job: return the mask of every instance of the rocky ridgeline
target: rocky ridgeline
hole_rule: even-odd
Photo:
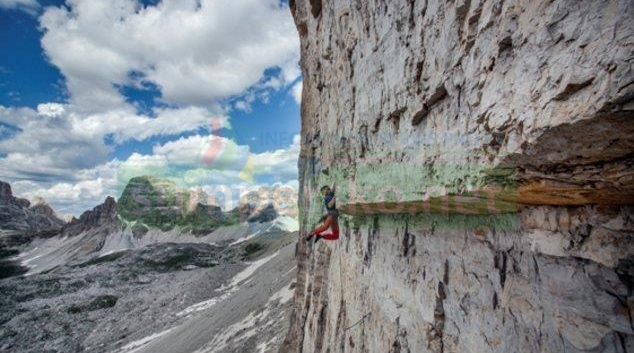
[[[292,260],[297,232],[290,232],[278,221],[282,218],[272,203],[248,202],[227,213],[210,203],[203,192],[180,189],[171,181],[145,176],[131,179],[118,202],[112,197],[43,237],[29,227],[14,232],[18,241],[7,242],[3,233],[0,249],[0,285],[2,313],[0,317],[0,351],[24,352],[37,351],[143,352],[212,351],[234,352],[253,351],[276,352],[288,330],[295,265]],[[32,213],[28,201],[14,198],[8,185],[2,187],[2,202]],[[43,215],[55,215],[50,207],[39,204],[37,210]]]
[[[318,189],[324,184],[336,184],[342,237],[338,242],[319,242],[314,248],[301,242],[298,247],[298,275],[294,320],[283,351],[320,352],[489,352],[630,351],[634,345],[633,301],[634,273],[634,178],[632,174],[634,143],[632,47],[634,4],[630,1],[451,1],[327,2],[319,0],[297,0],[289,2],[300,35],[303,78],[300,183],[301,236],[316,224],[323,211]]]
[[[59,230],[65,223],[63,220],[59,219],[51,207],[47,204],[42,202],[32,205],[29,200],[13,196],[10,184],[0,181],[0,229],[21,231],[25,230],[38,231],[44,231]]]
[[[74,218],[64,226],[61,232],[63,236],[75,236],[83,232],[96,228],[101,228],[105,234],[116,231],[117,229],[117,204],[113,197],[107,197],[103,204],[97,206],[81,214],[79,218]]]
[[[245,196],[241,201],[239,206],[229,211],[224,211],[201,190],[190,190],[181,188],[172,181],[149,176],[133,177],[125,187],[118,202],[112,197],[107,197],[104,203],[82,213],[78,219],[74,217],[67,223],[58,218],[54,210],[42,200],[33,206],[27,199],[13,197],[10,184],[0,181],[0,229],[37,232],[46,231],[52,235],[59,233],[65,236],[75,236],[83,232],[99,228],[99,233],[108,234],[131,223],[136,224],[135,233],[142,234],[151,228],[167,231],[176,229],[182,231],[202,234],[211,232],[220,227],[234,225],[244,222],[256,222],[263,223],[272,221],[281,215],[296,216],[295,206],[297,194],[291,189],[278,191],[261,188],[248,194],[256,198]]]
[[[123,190],[118,202],[112,197],[107,197],[104,202],[65,224],[61,222],[54,228],[46,227],[44,232],[27,222],[21,225],[21,230],[6,232],[0,240],[0,259],[7,269],[3,276],[13,276],[28,270],[30,274],[48,271],[67,264],[75,264],[122,250],[142,248],[152,244],[169,243],[200,243],[224,245],[239,244],[256,236],[269,235],[281,235],[298,230],[297,221],[287,216],[291,212],[284,201],[287,197],[280,191],[273,193],[278,197],[271,199],[257,196],[228,211],[223,210],[201,190],[184,189],[172,181],[151,176],[133,177]],[[11,227],[20,219],[16,214],[29,220],[36,215],[45,220],[55,215],[49,206],[42,203],[28,209],[28,200],[17,199],[12,196],[7,183],[2,195],[6,201],[5,210],[15,210],[3,223]],[[22,252],[25,260],[12,259],[17,251]],[[258,190],[266,195],[271,192]]]
[[[219,227],[235,225],[244,222],[271,222],[280,215],[297,215],[289,209],[289,205],[294,205],[296,201],[296,194],[286,195],[283,190],[276,192],[265,188],[243,195],[238,206],[230,210],[224,211],[216,205],[216,201],[201,190],[190,190],[182,188],[172,181],[149,176],[133,177],[125,187],[119,200],[117,208],[120,216],[127,221],[136,221],[140,224],[164,230],[178,229],[200,233],[211,232]]]

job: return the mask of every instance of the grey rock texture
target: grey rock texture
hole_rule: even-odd
[[[261,223],[268,222],[272,221],[279,216],[273,204],[268,204],[267,206],[250,215],[247,219],[248,222],[257,222]]]
[[[96,206],[91,210],[86,211],[81,214],[79,219],[74,218],[67,224],[63,228],[61,232],[63,236],[76,236],[83,232],[97,230],[104,235],[115,232],[117,229],[117,204],[113,197],[108,196],[105,200],[103,204]]]
[[[13,196],[10,184],[0,181],[0,229],[9,230],[23,230],[34,231],[59,230],[65,223],[63,220],[59,219],[51,207],[45,203],[38,203],[32,206],[29,201],[25,199]]]
[[[295,277],[295,265],[292,260],[296,233],[256,240],[265,248],[245,257],[245,249],[252,241],[234,246],[215,246],[207,244],[181,243],[154,244],[140,249],[134,249],[113,253],[76,264],[65,264],[47,272],[21,277],[13,277],[0,280],[0,350],[4,352],[189,352],[205,350],[216,352],[243,352],[248,351],[275,352],[281,343],[290,323],[289,317],[292,306],[292,282]]]
[[[342,235],[338,241],[298,244],[298,276],[293,321],[282,351],[317,352],[536,352],[586,351],[625,352],[634,350],[634,219],[634,159],[634,74],[633,70],[634,4],[630,1],[393,1],[388,2],[299,0],[290,3],[301,40],[301,64],[304,79],[302,101],[302,145],[300,163],[300,239],[316,224],[321,213],[320,185],[336,185]],[[507,206],[498,214],[485,204],[474,217],[450,203],[471,191],[471,202],[482,202],[484,192],[501,189],[490,201]],[[379,185],[398,189],[392,199],[361,191]],[[424,209],[426,201],[436,204]]]
[[[219,245],[238,244],[257,236],[270,235],[278,235],[297,230],[296,222],[290,222],[289,218],[280,215],[287,212],[278,201],[279,212],[275,207],[276,203],[269,203],[260,207],[238,208],[229,212],[224,212],[217,206],[194,202],[188,209],[199,214],[198,218],[185,218],[179,213],[161,212],[162,202],[158,206],[150,209],[155,217],[126,219],[125,215],[134,215],[128,210],[121,213],[122,203],[115,201],[113,197],[107,197],[103,203],[83,213],[78,219],[74,218],[59,230],[48,232],[31,232],[27,235],[20,233],[3,234],[0,238],[0,245],[12,246],[29,243],[21,248],[21,264],[29,268],[29,274],[45,272],[68,263],[74,263],[86,261],[96,257],[123,250],[139,248],[158,243],[203,243]],[[172,224],[171,229],[160,229],[161,222]],[[169,182],[153,177],[152,181],[158,184]],[[166,194],[158,192],[154,194],[164,199]],[[225,224],[215,221],[223,219],[230,220]],[[143,177],[136,180],[143,182],[151,177]],[[46,208],[41,208],[39,212],[46,213]],[[203,228],[197,228],[196,224],[203,224]],[[244,220],[249,222],[239,222],[243,215]]]

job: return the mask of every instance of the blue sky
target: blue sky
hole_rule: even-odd
[[[0,57],[0,81],[1,87],[0,104],[4,106],[26,106],[35,107],[42,102],[62,101],[66,98],[64,88],[62,84],[63,77],[58,69],[46,61],[40,42],[41,33],[38,29],[38,21],[36,17],[23,11],[15,9],[1,9],[0,14],[0,42],[2,53]]]
[[[296,185],[296,163],[300,125],[298,100],[301,89],[298,38],[286,3],[270,0],[175,0],[137,2],[133,0],[71,0],[67,1],[0,0],[0,121],[0,180],[11,182],[15,194],[35,200],[42,197],[63,214],[77,214],[99,203],[108,195],[116,194],[121,187],[121,168],[142,164],[179,166],[189,170],[212,170],[219,157],[212,163],[202,163],[201,154],[215,137],[222,140],[222,153],[235,150],[231,169],[242,169],[250,159],[260,172],[254,183]],[[250,187],[254,185],[231,174],[230,170],[222,170],[221,176],[207,177],[187,186],[212,189],[218,184]],[[210,122],[216,116],[222,128],[211,133]]]

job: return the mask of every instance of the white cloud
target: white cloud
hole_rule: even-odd
[[[87,134],[95,136],[113,134],[117,142],[121,142],[131,139],[143,140],[153,136],[162,135],[175,135],[183,132],[192,131],[202,126],[209,125],[214,115],[205,108],[191,106],[182,108],[159,108],[155,109],[156,118],[140,115],[128,110],[111,110],[101,113],[95,113],[81,119],[76,119],[73,127],[78,134]],[[230,124],[227,116],[221,116],[219,126],[229,128]]]
[[[268,151],[253,155],[253,161],[255,165],[264,166],[275,166],[287,161],[292,160],[296,163],[297,161],[298,150],[292,148],[287,149],[280,149],[273,151]]]
[[[218,185],[249,185],[237,176],[245,166],[250,158],[255,170],[256,177],[266,176],[275,181],[284,182],[297,179],[297,163],[299,152],[299,134],[293,138],[293,144],[287,148],[259,153],[251,153],[247,145],[238,145],[233,141],[224,137],[196,135],[171,141],[161,145],[154,146],[152,158],[164,160],[172,169],[166,172],[187,179],[186,183],[210,185],[214,187]],[[212,139],[217,139],[221,144],[213,163],[206,165],[201,158],[203,153],[210,145]]]
[[[38,114],[47,117],[57,117],[62,115],[65,111],[64,105],[57,103],[44,103],[37,106],[37,110]]]
[[[303,87],[303,81],[298,81],[297,83],[292,86],[292,95],[295,100],[298,104],[301,104],[302,91]]]
[[[234,103],[234,108],[241,111],[246,112],[251,112],[251,107],[249,102],[245,100],[239,100]]]
[[[207,106],[229,97],[242,94],[246,89],[259,83],[266,68],[278,67],[282,70],[277,82],[271,81],[265,84],[274,89],[280,86],[282,81],[289,83],[298,77],[299,40],[287,5],[274,0],[165,0],[154,6],[143,7],[133,0],[70,0],[67,7],[47,8],[40,20],[45,33],[41,43],[51,62],[59,68],[65,76],[72,102],[84,109],[107,109],[124,105],[124,99],[113,85],[139,84],[139,80],[154,83],[160,90],[164,101],[177,104]],[[130,72],[135,72],[134,78],[129,77]]]
[[[142,140],[159,135],[177,135],[181,133],[196,130],[202,126],[209,125],[212,120],[212,114],[205,108],[196,107],[174,108],[161,108],[155,110],[156,118],[136,114],[132,111],[123,109],[90,114],[74,110],[74,106],[52,103],[38,105],[37,110],[26,108],[11,108],[0,106],[0,122],[19,128],[18,132],[0,141],[0,152],[8,155],[0,160],[4,177],[45,179],[54,178],[73,179],[73,175],[77,170],[94,167],[107,162],[109,153],[113,151],[115,147],[104,142],[104,136],[112,136],[117,143],[132,139]],[[216,127],[231,128],[227,116],[216,116]]]
[[[213,169],[196,159],[201,148],[205,148],[209,140],[207,136],[197,135],[168,142],[154,147],[153,154],[145,155],[134,153],[125,161],[113,160],[90,168],[76,169],[66,175],[66,180],[52,179],[37,179],[12,181],[12,186],[16,195],[34,200],[40,197],[45,199],[61,214],[72,214],[76,215],[101,203],[109,195],[117,197],[132,177],[149,174],[158,177],[175,179],[187,187],[201,188],[208,192],[224,186],[231,190],[234,206],[241,190],[255,186],[238,177],[238,173],[244,166],[250,154],[248,147],[243,145],[237,145],[232,141],[221,137],[224,144],[231,146],[229,150],[225,147],[221,154],[228,150],[233,151],[231,155],[232,159],[225,170]],[[273,183],[281,183],[297,189],[298,137],[287,149],[251,154],[252,158],[260,177],[265,176]],[[51,165],[48,161],[35,159],[23,167],[33,173],[51,173],[51,170],[37,169],[36,164]],[[31,161],[25,156],[10,154],[10,158],[1,166],[13,168],[10,164],[19,165],[20,161]],[[270,185],[265,182],[256,186],[265,186]]]
[[[0,122],[13,126],[20,129],[10,137],[0,140],[0,153],[6,154],[5,158],[0,159],[0,167],[5,177],[30,178],[40,180],[55,177],[65,179],[71,178],[75,170],[94,167],[107,161],[107,156],[113,147],[106,145],[101,137],[85,134],[77,134],[73,128],[73,116],[66,114],[60,106],[46,105],[39,105],[38,111],[27,108],[8,108],[0,106]]]
[[[69,96],[68,103],[41,103],[36,109],[0,107],[0,122],[10,125],[11,134],[0,141],[2,179],[11,181],[17,195],[48,200],[60,213],[78,214],[102,202],[107,195],[116,196],[129,177],[146,174],[169,176],[176,172],[207,185],[250,185],[236,176],[251,155],[260,172],[269,173],[275,181],[288,182],[297,179],[297,141],[287,149],[251,154],[247,146],[240,146],[228,138],[220,138],[223,143],[218,157],[209,167],[201,161],[201,152],[209,148],[209,136],[197,135],[178,139],[154,146],[152,155],[133,154],[123,162],[108,156],[120,144],[131,139],[143,140],[155,136],[175,136],[210,126],[213,117],[218,117],[221,127],[230,128],[225,106],[233,102],[234,108],[248,110],[256,99],[267,101],[270,90],[279,90],[296,81],[299,76],[299,41],[288,6],[275,0],[164,0],[155,6],[143,6],[135,0],[67,0],[64,6],[46,8],[39,21],[44,33],[41,44],[49,61],[59,68],[64,77]],[[160,100],[167,104],[153,108],[151,116],[140,114],[119,90],[121,86],[130,85],[142,90],[149,82],[159,90]],[[0,0],[0,8],[20,9],[35,14],[40,8],[36,0]],[[265,70],[278,67],[279,74],[264,76]],[[225,173],[209,173],[213,167]]]
[[[26,12],[32,15],[36,15],[40,7],[39,3],[35,0],[0,0],[0,9],[18,9]]]
[[[117,191],[117,171],[120,161],[114,160],[94,168],[81,170],[76,174],[76,180],[72,181],[45,181],[23,180],[15,181],[11,183],[14,194],[20,197],[24,197],[34,201],[42,198],[52,205],[58,214],[72,214],[78,216],[84,211],[90,209],[103,202],[106,196],[111,195],[116,195]]]

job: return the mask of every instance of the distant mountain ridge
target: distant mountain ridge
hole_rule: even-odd
[[[58,217],[53,209],[47,204],[42,201],[32,206],[30,201],[26,199],[13,196],[10,184],[0,180],[0,229],[11,230],[25,230],[40,231],[59,230],[66,223]]]
[[[121,218],[147,228],[156,228],[166,231],[177,229],[199,233],[210,232],[220,227],[239,224],[242,219],[238,208],[224,213],[219,206],[207,203],[207,195],[201,190],[191,191],[180,187],[172,181],[151,176],[141,176],[130,179],[118,201],[117,209]],[[137,231],[144,231],[140,227]]]
[[[219,206],[208,203],[208,195],[201,190],[190,190],[181,188],[172,181],[147,175],[131,178],[124,189],[118,202],[110,195],[100,204],[67,222],[59,218],[54,210],[42,200],[33,206],[28,199],[14,197],[9,183],[0,181],[0,229],[41,232],[46,231],[50,234],[59,234],[65,236],[75,236],[87,232],[105,235],[130,228],[137,237],[141,236],[151,229],[166,231],[176,230],[196,234],[208,234],[221,227],[233,226],[245,223],[260,224],[270,223],[281,216],[288,216],[288,210],[275,208],[279,200],[266,201],[259,204],[250,203],[246,199],[230,211],[223,211]]]
[[[74,218],[63,227],[61,231],[62,235],[67,236],[74,236],[86,231],[96,228],[101,228],[106,233],[117,231],[117,204],[114,198],[109,196],[105,199],[104,203],[95,207],[91,210],[85,211],[78,219]]]

